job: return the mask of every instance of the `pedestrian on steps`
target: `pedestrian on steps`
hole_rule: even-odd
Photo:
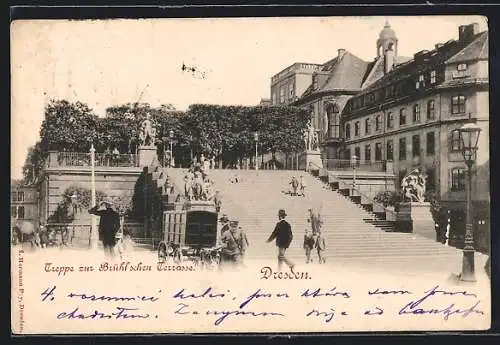
[[[315,241],[315,246],[317,250],[318,258],[320,264],[324,264],[326,261],[324,254],[326,247],[326,240],[324,236],[322,234],[320,230],[317,234],[316,243]]]
[[[278,271],[282,271],[281,270],[283,262],[287,264],[293,273],[294,263],[285,257],[285,253],[293,239],[293,235],[290,224],[285,220],[286,214],[285,210],[281,209],[278,212],[278,216],[279,220],[275,227],[275,228],[271,235],[267,241],[268,243],[276,239],[276,245],[278,248]]]
[[[308,264],[312,262],[311,255],[313,248],[314,250],[315,244],[315,239],[312,234],[312,233],[309,229],[305,229],[305,231],[303,247],[305,251],[306,259],[306,264]]]

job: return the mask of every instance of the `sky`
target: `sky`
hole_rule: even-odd
[[[376,57],[376,40],[387,19],[398,38],[398,55],[411,57],[420,50],[432,50],[435,44],[458,38],[458,26],[478,22],[481,30],[487,30],[486,18],[476,16],[441,16],[385,17],[310,17],[264,18],[90,20],[84,21],[49,20],[16,21],[11,24],[11,178],[20,178],[27,151],[38,139],[45,104],[51,99],[63,99],[87,103],[99,116],[103,116],[107,107],[136,101],[147,102],[154,106],[171,103],[178,109],[185,109],[193,103],[257,105],[261,98],[270,98],[270,77],[295,62],[324,63],[337,55],[337,50],[342,48],[369,62]],[[183,64],[197,68],[196,74],[181,70]]]

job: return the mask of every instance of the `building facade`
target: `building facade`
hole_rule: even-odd
[[[39,194],[36,186],[26,186],[19,182],[13,182],[11,185],[11,220],[24,220],[33,222],[35,225],[39,220]]]

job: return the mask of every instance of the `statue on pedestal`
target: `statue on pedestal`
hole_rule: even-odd
[[[317,150],[319,141],[318,138],[318,134],[311,122],[309,122],[307,129],[307,130],[304,135],[304,139],[306,150],[310,151]]]
[[[426,177],[419,169],[415,169],[408,174],[402,179],[402,183],[401,185],[404,199],[413,202],[424,202],[425,199]]]
[[[142,146],[149,146],[154,145],[154,144],[156,140],[156,129],[149,113],[147,113],[146,119],[142,122],[141,127],[139,138]]]

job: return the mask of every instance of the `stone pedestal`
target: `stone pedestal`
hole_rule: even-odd
[[[321,158],[321,154],[319,150],[307,150],[300,154],[299,161],[299,169],[301,170],[305,170],[309,171],[312,169],[321,168],[319,169],[323,168],[322,160]]]
[[[153,161],[157,159],[157,150],[156,146],[140,146],[138,149],[138,162],[140,167],[150,166]]]
[[[432,217],[431,210],[431,206],[429,202],[411,202],[409,203],[401,203],[399,207],[398,218],[396,226],[400,230],[406,230],[434,240],[436,239],[435,228],[435,224]]]

